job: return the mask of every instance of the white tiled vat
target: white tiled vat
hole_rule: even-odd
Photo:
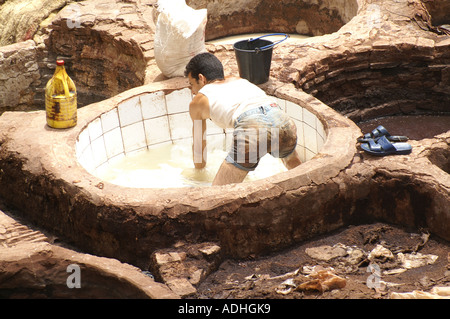
[[[151,145],[169,141],[171,140],[171,136],[168,117],[166,116],[161,116],[152,119],[148,119],[144,120],[144,128],[148,145]]]
[[[97,169],[113,162],[128,154],[168,143],[192,143],[192,122],[190,118],[188,109],[192,96],[189,88],[174,91],[166,95],[161,91],[139,95],[120,102],[117,107],[101,115],[93,121],[79,134],[76,145],[76,152],[78,161],[86,170],[95,175]],[[319,152],[325,141],[326,135],[323,125],[313,113],[290,101],[275,98],[283,111],[287,112],[294,121],[297,127],[297,149],[303,162],[309,160]],[[207,140],[209,145],[223,147],[225,151],[231,144],[232,129],[223,129],[217,126],[211,121],[207,119]]]

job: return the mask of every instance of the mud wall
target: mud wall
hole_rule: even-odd
[[[12,110],[41,110],[45,108],[44,87],[53,74],[57,58],[64,58],[69,76],[75,81],[78,92],[78,103],[79,107],[102,100],[144,83],[147,63],[150,58],[146,52],[154,47],[147,43],[153,40],[149,26],[142,22],[150,19],[143,17],[134,4],[122,3],[116,6],[116,2],[106,1],[91,3],[84,2],[68,5],[56,14],[49,16],[50,21],[46,21],[39,28],[39,22],[35,23],[27,41],[9,44],[0,48],[0,113]]]
[[[41,77],[39,69],[37,49],[33,41],[31,40],[6,46],[0,47],[0,114],[5,111],[16,110],[26,110],[35,103],[34,99],[36,94],[36,88],[42,85]]]
[[[230,2],[214,0],[188,0],[187,3],[194,8],[207,8],[208,12],[208,22],[206,30],[206,38],[209,40],[229,35],[257,32],[276,32],[295,33],[314,36],[335,32],[357,14],[358,5],[356,0],[341,0],[337,1],[321,0],[317,1],[305,0],[290,0],[286,1],[270,0],[233,1],[232,4]]]
[[[401,42],[391,44],[387,42],[375,42],[370,50],[364,50],[326,58],[315,63],[300,71],[296,85],[356,122],[387,115],[412,114],[416,113],[421,114],[449,112],[450,98],[450,56],[446,46],[441,46],[433,41],[424,39],[420,41],[413,39],[402,39]]]
[[[44,110],[44,86],[53,74],[56,58],[65,58],[68,73],[76,83],[78,91],[78,102],[80,107],[108,98],[128,89],[161,79],[154,57],[153,45],[154,35],[154,1],[121,1],[107,0],[74,2],[59,0],[58,5],[51,8],[60,10],[39,15],[28,27],[30,31],[25,37],[20,34],[10,36],[9,45],[0,49],[0,113],[11,110]],[[241,33],[264,32],[282,32],[318,35],[335,32],[356,14],[358,8],[356,0],[331,1],[327,0],[314,1],[294,0],[285,1],[263,0],[241,1],[233,2],[232,6],[227,2],[211,0],[192,0],[186,2],[194,8],[208,8],[208,23],[206,29],[206,40]],[[47,1],[43,0],[38,3],[44,7]],[[22,3],[28,0],[10,0]],[[67,4],[62,10],[57,9]],[[4,20],[10,22],[6,16]]]

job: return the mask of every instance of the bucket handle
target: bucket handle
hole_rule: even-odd
[[[260,48],[256,48],[256,51],[258,51],[266,49],[270,47],[272,47],[286,40],[289,36],[288,34],[282,33],[275,33],[271,34],[265,35],[255,38],[252,38],[247,41],[250,42],[258,40],[265,37],[272,36],[280,35],[285,36],[285,38],[280,40],[280,41],[270,44]]]

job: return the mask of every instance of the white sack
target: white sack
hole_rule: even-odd
[[[196,10],[186,5],[185,0],[159,0],[157,4],[157,17],[154,46],[155,58],[157,65],[165,77],[169,77],[184,76],[184,72],[186,65],[192,57],[202,52],[206,52],[205,43],[205,29],[207,21],[207,9]]]

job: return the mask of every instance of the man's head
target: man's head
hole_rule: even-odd
[[[210,53],[206,52],[207,53],[201,53],[193,57],[189,62],[186,67],[184,75],[188,77],[191,84],[192,88],[194,94],[198,93],[198,90],[206,84],[212,81],[217,80],[224,80],[224,74],[223,65],[217,57]]]

